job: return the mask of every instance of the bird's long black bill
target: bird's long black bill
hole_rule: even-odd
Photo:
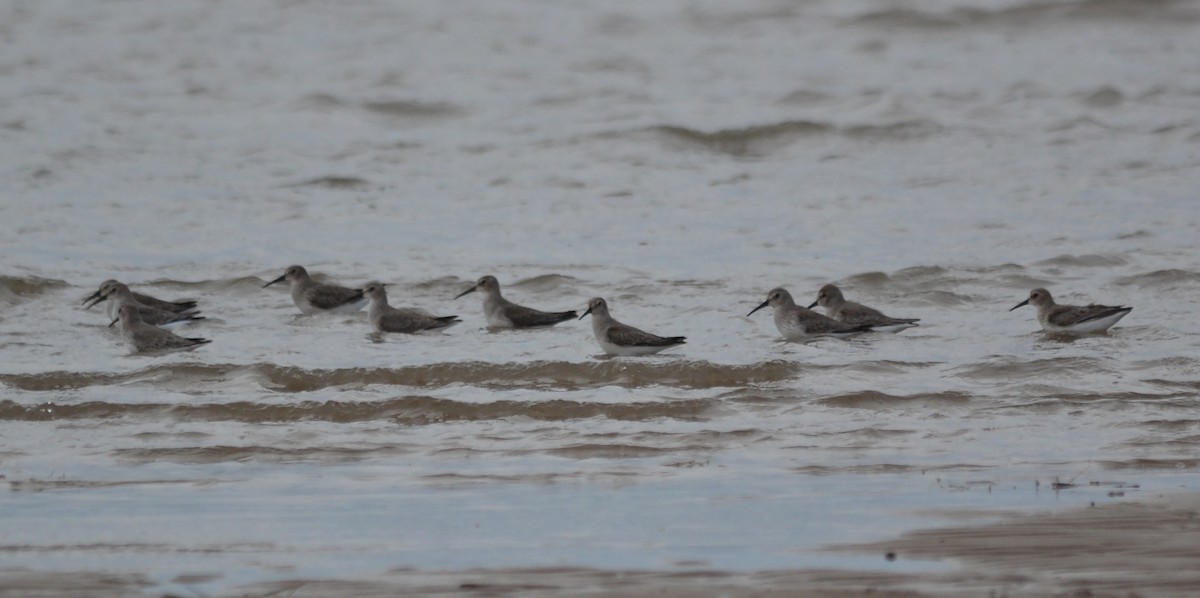
[[[90,296],[85,300],[84,308],[89,309],[94,306],[106,300],[108,295],[102,295],[98,292]]]
[[[109,327],[113,327],[116,323],[120,321],[120,319],[119,317],[115,319],[107,326]]]
[[[813,303],[808,306],[807,305],[807,309],[811,309],[810,310],[814,308],[818,305],[819,302],[818,301],[814,301]]]
[[[1029,300],[1027,299],[1009,309],[1010,312],[1018,308],[1026,305],[1029,304]]]
[[[262,288],[266,288],[267,287],[283,281],[286,279],[286,274],[285,274],[265,284],[264,284]]]
[[[476,291],[476,286],[475,288],[474,286],[470,288],[457,295],[454,299],[457,299]]]
[[[592,308],[588,308],[577,320],[581,320],[592,313]]]
[[[759,310],[769,305],[769,301],[764,301],[763,303],[759,305],[746,315],[748,317]]]

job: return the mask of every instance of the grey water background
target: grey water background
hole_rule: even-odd
[[[943,565],[826,552],[824,546],[882,539],[938,521],[938,509],[1059,509],[1200,487],[1197,174],[1200,163],[1200,6],[1165,0],[822,2],[182,2],[0,2],[0,472],[11,490],[0,497],[0,569],[125,574],[146,592],[236,593],[256,584],[299,578],[356,579],[391,572],[567,566],[613,569],[752,571],[823,567],[912,570]],[[486,332],[477,296],[451,299],[480,275],[496,274],[510,299],[546,309],[581,309],[589,296],[607,297],[616,318],[661,334],[688,335],[688,345],[652,358],[601,358],[586,321],[535,332]],[[284,289],[259,287],[294,262],[341,284],[387,281],[392,302],[464,318],[444,335],[372,338],[364,316],[298,317]],[[159,296],[197,298],[210,319],[186,331],[215,341],[195,352],[154,358],[130,356],[99,310],[83,311],[78,303],[108,277]],[[899,334],[781,343],[767,313],[744,315],[781,284],[807,305],[826,281],[894,316],[923,318],[921,327]],[[1035,286],[1047,286],[1063,302],[1126,303],[1136,309],[1108,335],[1066,342],[1041,336],[1030,308],[1007,312]]]

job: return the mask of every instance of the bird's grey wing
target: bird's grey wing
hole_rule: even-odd
[[[192,300],[174,301],[166,301],[147,295],[134,292],[134,298],[142,305],[165,311],[180,313],[196,308],[197,302]]]
[[[837,321],[844,326],[852,326],[876,324],[888,319],[875,310],[867,308],[866,310],[843,309],[838,315]]]
[[[435,330],[445,328],[461,322],[457,316],[447,316],[439,317],[433,316],[424,310],[412,308],[398,308],[392,310],[381,318],[380,323],[383,330],[391,332],[403,332],[412,333],[429,330]]]
[[[847,313],[845,311],[839,321],[848,326],[884,326],[915,325],[920,319],[893,318],[885,315],[878,311],[870,308],[865,308],[870,311],[854,311]]]
[[[138,307],[138,312],[143,322],[157,326],[163,326],[174,323],[185,321],[204,320],[206,317],[198,315],[201,312],[194,310],[189,310],[181,312],[175,312],[167,311],[145,306]]]
[[[421,324],[422,316],[415,314],[408,310],[397,310],[393,309],[379,318],[379,326],[383,331],[409,333],[416,332],[422,329]]]
[[[615,323],[605,331],[608,342],[620,346],[667,346],[684,343],[684,337],[662,337],[619,323]]]
[[[807,334],[824,334],[837,332],[851,327],[851,325],[837,321],[817,313],[806,310],[807,313],[799,311],[794,315],[796,322],[801,326]]]
[[[363,300],[364,296],[361,289],[357,290],[333,285],[315,285],[307,291],[306,296],[310,304],[320,309],[332,309]]]
[[[181,337],[168,331],[150,326],[139,326],[133,333],[134,345],[138,351],[147,352],[170,350],[189,347],[210,342],[206,339],[202,339]]]
[[[577,313],[573,311],[555,312],[546,312],[523,306],[510,303],[503,308],[504,316],[516,327],[527,327],[550,326],[577,317]]]
[[[878,319],[887,318],[879,310],[854,302],[847,301],[841,308],[840,312],[843,316],[842,320],[848,322],[851,318],[855,318],[863,320],[874,318]]]
[[[875,309],[864,305],[852,302],[847,302],[839,313],[837,320],[847,326],[884,326],[915,325],[920,319],[906,318],[896,318],[890,317]]]
[[[139,316],[144,323],[159,326],[174,321],[178,318],[178,314],[147,306],[139,306],[137,310]]]
[[[1109,317],[1127,309],[1122,306],[1107,306],[1094,304],[1085,306],[1060,306],[1051,313],[1047,318],[1050,323],[1062,327],[1066,327],[1097,319]]]
[[[807,315],[802,312],[797,314],[797,318],[804,327],[805,332],[810,335],[827,334],[850,334],[870,331],[874,324],[858,324],[838,321],[810,311]]]

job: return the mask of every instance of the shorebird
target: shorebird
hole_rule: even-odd
[[[265,284],[263,288],[286,280],[289,284],[291,295],[296,306],[306,315],[322,313],[351,313],[362,309],[368,302],[361,289],[354,289],[313,281],[304,267],[296,265],[287,268],[283,275]]]
[[[201,345],[211,342],[210,339],[181,337],[167,330],[146,323],[141,320],[138,308],[130,304],[125,304],[118,309],[118,319],[113,321],[110,326],[120,321],[123,337],[136,353],[162,353],[181,350],[193,349]]]
[[[461,322],[456,315],[437,317],[422,310],[409,308],[396,308],[389,306],[384,283],[370,282],[362,290],[369,301],[368,318],[377,332],[417,333],[424,331],[441,330],[455,325]]]
[[[913,318],[893,318],[885,315],[877,310],[858,303],[846,300],[838,287],[832,284],[826,284],[818,292],[817,300],[807,307],[811,310],[818,305],[825,309],[827,316],[845,325],[852,326],[858,326],[863,325],[872,326],[874,331],[897,332],[916,326],[919,319]]]
[[[782,288],[775,288],[770,291],[766,300],[751,311],[747,317],[767,306],[772,306],[774,313],[774,324],[785,339],[793,341],[803,341],[815,336],[827,335],[840,336],[847,336],[872,330],[871,325],[850,325],[842,323],[795,304],[794,300],[788,291]]]
[[[558,323],[575,318],[577,314],[574,310],[559,312],[545,312],[513,303],[501,296],[499,283],[494,276],[487,275],[480,278],[476,284],[454,297],[456,299],[478,290],[483,296],[483,306],[485,318],[490,328],[527,328],[552,326]]]
[[[608,354],[622,356],[640,356],[653,354],[685,343],[686,337],[681,336],[667,337],[658,336],[619,322],[610,315],[606,301],[600,297],[588,300],[588,309],[578,319],[591,315],[593,319],[592,324],[594,335],[601,348]]]
[[[159,299],[152,296],[132,291],[133,298],[141,305],[169,312],[181,313],[196,310],[197,302],[193,300],[168,301]],[[103,300],[105,287],[114,284],[121,284],[116,280],[110,279],[102,282],[96,292],[84,299],[85,309],[88,309]],[[118,305],[110,302],[107,308],[107,314],[111,320],[117,318]]]
[[[181,311],[169,311],[145,305],[138,301],[135,294],[124,284],[114,280],[105,282],[93,297],[96,298],[84,308],[89,308],[101,302],[108,301],[109,305],[110,317],[116,319],[120,309],[124,306],[131,306],[136,310],[140,320],[150,325],[157,326],[166,326],[206,319],[193,309]]]
[[[1104,332],[1125,316],[1132,311],[1132,307],[1120,306],[1109,306],[1093,304],[1085,306],[1057,305],[1054,301],[1049,291],[1041,288],[1031,290],[1029,297],[1009,310],[1010,312],[1029,303],[1037,308],[1037,318],[1045,332],[1055,334],[1087,334]]]

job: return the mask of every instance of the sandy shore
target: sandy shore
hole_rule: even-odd
[[[529,596],[583,595],[612,597],[659,596],[778,596],[817,597],[1030,596],[1143,597],[1200,595],[1200,494],[1179,494],[1055,513],[1033,514],[982,512],[942,514],[962,521],[962,525],[911,532],[892,540],[872,544],[840,546],[832,550],[880,555],[880,571],[805,570],[732,573],[709,571],[667,572],[604,571],[570,568],[436,572],[400,570],[369,580],[294,580],[243,587],[220,595],[313,597],[330,595],[364,597],[407,595],[474,596],[514,595]],[[144,576],[94,573],[49,573],[13,570],[0,572],[0,596],[112,596],[155,595]],[[940,573],[893,573],[885,569],[905,570],[907,560],[943,560],[950,568]],[[891,552],[895,561],[884,559]]]
[[[951,559],[960,567],[951,573],[896,580],[904,587],[918,589],[933,594],[957,593],[960,589],[974,595],[1019,596],[1032,595],[1113,596],[1200,596],[1200,494],[1176,494],[1057,513],[1037,514],[966,514],[963,526],[910,532],[895,540],[872,545],[843,547],[847,550],[893,552],[898,559]],[[982,518],[993,522],[976,524]]]

